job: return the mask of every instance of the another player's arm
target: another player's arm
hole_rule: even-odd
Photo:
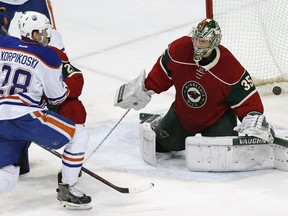
[[[76,98],[80,96],[81,95],[84,83],[84,80],[82,72],[77,68],[71,64],[69,60],[67,55],[63,51],[58,49],[58,48],[52,46],[49,48],[51,48],[58,54],[62,61],[62,74],[64,82],[66,83],[70,91],[68,98]]]
[[[68,61],[63,61],[62,72],[63,77],[64,81],[67,85],[70,91],[68,98],[77,98],[81,95],[84,83],[84,80],[82,72]]]

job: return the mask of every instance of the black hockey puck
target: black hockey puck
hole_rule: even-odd
[[[274,86],[272,92],[276,95],[280,95],[282,91],[281,87],[278,86]]]

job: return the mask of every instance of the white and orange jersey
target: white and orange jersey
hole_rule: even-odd
[[[42,105],[42,96],[45,95],[50,103],[56,105],[61,103],[65,100],[69,93],[67,86],[62,79],[61,64],[61,60],[55,51],[48,47],[43,46],[34,41],[19,40],[18,38],[7,36],[1,37],[0,44],[0,120],[9,119],[13,119],[35,111],[47,109]]]

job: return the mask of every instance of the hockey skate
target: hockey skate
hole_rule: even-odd
[[[82,192],[76,189],[74,185],[73,186],[69,186],[68,184],[59,183],[61,184],[58,184],[57,193],[57,198],[62,206],[69,209],[90,209],[93,207],[90,205],[91,201],[91,197],[86,195]]]
[[[62,171],[61,171],[59,172],[58,173],[57,177],[58,183],[58,184],[62,183]],[[78,175],[78,179],[79,178],[82,176],[82,172],[81,169]]]

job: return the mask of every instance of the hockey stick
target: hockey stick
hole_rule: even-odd
[[[238,137],[233,139],[233,145],[251,145],[267,143],[268,145],[268,142],[256,137],[252,136],[240,136]],[[284,147],[288,147],[288,141],[287,139],[276,136],[275,135],[273,144],[276,144]]]
[[[84,162],[85,164],[88,160],[97,150],[104,142],[108,137],[120,123],[128,113],[131,109],[132,108],[129,108],[120,119],[108,133],[103,139],[96,147],[87,157],[86,155],[86,158]]]
[[[103,178],[86,168],[82,166],[81,170],[85,173],[89,175],[112,188],[117,191],[121,193],[137,193],[146,191],[154,187],[154,183],[150,183],[141,187],[128,188],[124,187],[120,187],[115,185]],[[39,146],[51,153],[58,157],[58,158],[62,159],[62,155],[60,153],[53,149],[50,149],[44,146],[40,145],[37,146]]]
[[[274,143],[284,147],[288,147],[288,140],[286,139],[275,136],[274,139]]]

